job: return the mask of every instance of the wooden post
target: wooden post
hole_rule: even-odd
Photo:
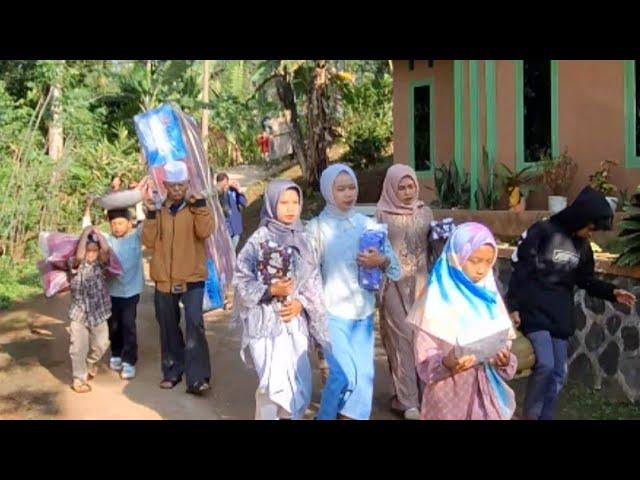
[[[209,99],[209,79],[210,75],[209,70],[209,61],[204,59],[203,64],[203,83],[202,100],[204,104],[208,103]],[[201,124],[202,128],[201,136],[205,153],[206,155],[208,152],[208,109],[206,105],[205,105],[202,112],[202,120]]]
[[[57,79],[51,87],[51,121],[48,130],[48,153],[50,157],[54,162],[58,162],[62,158],[64,139],[63,135],[62,112],[61,99],[62,95],[60,82]]]

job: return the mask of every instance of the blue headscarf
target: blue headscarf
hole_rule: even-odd
[[[333,197],[333,185],[338,175],[344,172],[348,174],[353,180],[357,190],[358,188],[358,183],[357,178],[353,170],[348,165],[337,163],[328,167],[321,173],[320,184],[321,193],[326,203],[323,213],[328,214],[329,216],[341,219],[348,219],[356,213],[353,208],[346,212],[341,210],[335,205],[335,201]]]

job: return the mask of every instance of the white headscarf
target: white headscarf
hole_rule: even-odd
[[[353,208],[345,212],[336,206],[332,190],[335,180],[339,174],[346,172],[353,180],[358,191],[358,182],[354,172],[349,166],[339,163],[327,167],[322,173],[320,180],[320,187],[322,195],[326,202],[326,205],[323,211],[324,212],[329,215],[341,219],[348,219],[356,213]]]

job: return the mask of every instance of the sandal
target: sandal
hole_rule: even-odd
[[[164,379],[159,385],[161,389],[173,389],[177,384],[181,382],[181,381],[180,377],[179,379]]]
[[[210,389],[210,386],[208,382],[196,382],[196,383],[186,389],[187,393],[199,395]]]
[[[74,392],[79,393],[87,393],[92,391],[91,387],[88,383],[80,381],[74,381],[74,382],[71,387]]]

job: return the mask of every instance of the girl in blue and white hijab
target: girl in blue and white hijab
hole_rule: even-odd
[[[419,376],[425,385],[421,412],[423,419],[455,420],[476,419],[511,419],[515,409],[515,395],[505,382],[513,378],[517,367],[516,357],[510,350],[515,335],[510,318],[498,290],[492,269],[498,257],[497,244],[491,232],[482,224],[470,222],[459,225],[453,232],[432,271],[426,287],[408,315],[408,321],[416,327],[415,344],[416,365]]]

